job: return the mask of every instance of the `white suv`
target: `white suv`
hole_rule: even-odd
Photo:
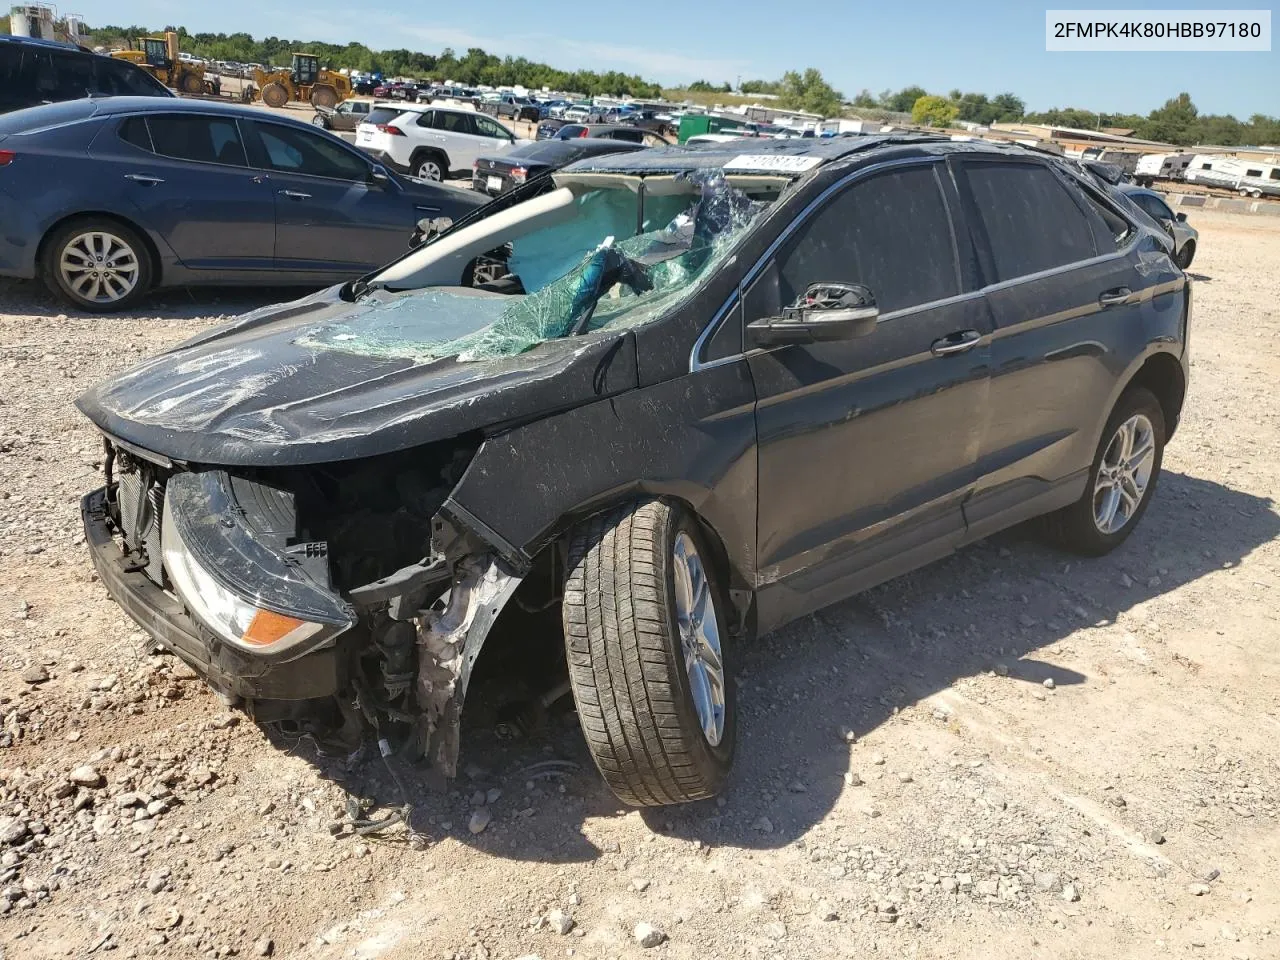
[[[478,156],[498,154],[531,141],[517,139],[514,133],[491,117],[468,110],[424,104],[376,108],[357,129],[356,146],[398,170],[426,180],[442,181],[450,172],[470,173]]]

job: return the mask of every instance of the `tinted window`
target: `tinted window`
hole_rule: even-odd
[[[966,162],[962,167],[975,205],[974,218],[977,244],[990,252],[996,280],[1001,281],[1035,273],[1093,257],[1097,254],[1094,224],[1051,170],[1038,163],[992,162]]]
[[[59,100],[68,100],[86,97],[96,92],[95,64],[92,56],[80,56],[58,52],[52,55],[52,66],[54,73],[52,86],[42,76],[41,87],[42,99]]]
[[[643,142],[644,132],[639,130],[613,130],[604,135],[611,139],[627,142],[639,143]]]
[[[125,62],[104,57],[96,59],[98,93],[110,96],[168,96],[168,91],[160,82],[143,70]]]
[[[434,115],[433,128],[460,134],[475,134],[474,115],[445,111],[436,111]]]
[[[367,182],[370,172],[369,165],[359,157],[325,137],[306,131],[270,124],[254,123],[266,155],[260,160],[255,157],[255,165],[263,165],[278,171],[342,180]]]
[[[1246,169],[1245,175],[1249,177],[1262,177],[1263,172],[1260,168],[1258,169]]]
[[[35,54],[19,45],[5,42],[0,44],[0,110],[7,111],[37,104],[49,98],[37,95],[36,60]]]
[[[145,118],[140,116],[126,118],[121,124],[118,131],[120,139],[132,145],[148,152],[153,152],[153,146]]]
[[[1173,212],[1159,199],[1147,194],[1135,194],[1130,197],[1141,209],[1158,221],[1163,220],[1174,220]]]
[[[382,125],[387,124],[400,115],[403,111],[398,109],[381,107],[378,107],[371,110],[368,115],[362,122],[377,125]]]
[[[228,118],[181,114],[160,114],[148,116],[147,122],[155,153],[177,159],[240,166],[248,165],[235,120]]]
[[[858,182],[832,199],[821,211],[801,226],[778,259],[778,292],[782,306],[793,304],[810,284],[817,282],[862,283],[871,289],[883,314],[959,294],[957,260],[949,218],[933,164],[882,173]]]
[[[479,135],[493,138],[504,139],[510,139],[510,135],[508,131],[495,121],[486,116],[475,116],[473,119],[477,127]]]

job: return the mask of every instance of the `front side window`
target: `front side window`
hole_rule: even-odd
[[[961,291],[951,224],[934,163],[874,174],[856,182],[830,200],[825,207],[803,223],[776,259],[779,303],[762,302],[759,309],[769,312],[796,302],[810,284],[836,282],[863,284],[873,292],[882,315],[954,296]],[[760,317],[747,316],[748,323]]]
[[[285,173],[299,174],[331,179],[366,182],[369,177],[369,166],[357,156],[325,137],[303,130],[255,121],[254,126],[261,142],[261,151],[255,150],[254,164]]]
[[[155,154],[177,159],[237,166],[248,166],[235,119],[230,118],[202,116],[193,114],[158,114],[147,117],[147,123]]]
[[[1172,212],[1159,198],[1146,194],[1138,194],[1131,197],[1137,205],[1157,221],[1171,221],[1175,219]]]
[[[1034,274],[1091,258],[1100,253],[1094,223],[1053,172],[1041,163],[1008,161],[967,161],[961,165],[962,179],[967,185],[972,204],[976,243],[990,254],[996,282]]]

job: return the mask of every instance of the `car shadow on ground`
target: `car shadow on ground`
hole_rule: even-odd
[[[1124,611],[1217,570],[1236,566],[1250,551],[1280,535],[1280,522],[1269,501],[1208,480],[1166,471],[1143,523],[1126,544],[1104,559],[1082,559],[1042,545],[1027,527],[1015,529],[794,623],[748,646],[729,667],[738,679],[740,731],[733,772],[721,800],[641,811],[649,829],[714,845],[766,849],[793,843],[826,815],[840,796],[852,754],[842,731],[862,739],[899,711],[967,677],[994,670],[1032,686],[1053,678],[1056,686],[1091,683],[1093,678],[1038,660],[1035,654],[1084,626],[1112,624]],[[467,702],[459,778],[444,789],[421,769],[399,768],[415,807],[414,824],[431,841],[447,835],[496,857],[547,862],[583,862],[608,852],[608,841],[592,842],[590,820],[624,815],[630,810],[610,795],[593,766],[570,708],[525,738],[501,740],[495,729],[493,704],[503,699],[492,683],[474,686]],[[334,763],[316,762],[321,770],[357,794],[395,805],[399,791],[376,760],[346,775]],[[475,791],[500,790],[503,795],[491,805],[494,824],[475,836],[467,829]]]
[[[93,314],[76,310],[55,296],[41,282],[0,279],[0,314],[56,318],[62,320],[89,320],[105,318],[124,320],[181,320],[222,316],[229,318],[267,305],[294,300],[315,291],[316,287],[174,287],[161,289],[144,298],[132,308],[112,314]]]

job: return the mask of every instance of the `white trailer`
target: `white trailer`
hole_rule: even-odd
[[[1199,183],[1234,190],[1242,196],[1258,197],[1267,196],[1280,196],[1280,164],[1244,160],[1223,154],[1195,155],[1185,175],[1186,182]]]
[[[1192,161],[1193,155],[1186,153],[1154,153],[1142,155],[1138,160],[1132,173],[1134,181],[1140,185],[1150,187],[1157,180],[1179,180],[1184,178],[1185,172]]]

